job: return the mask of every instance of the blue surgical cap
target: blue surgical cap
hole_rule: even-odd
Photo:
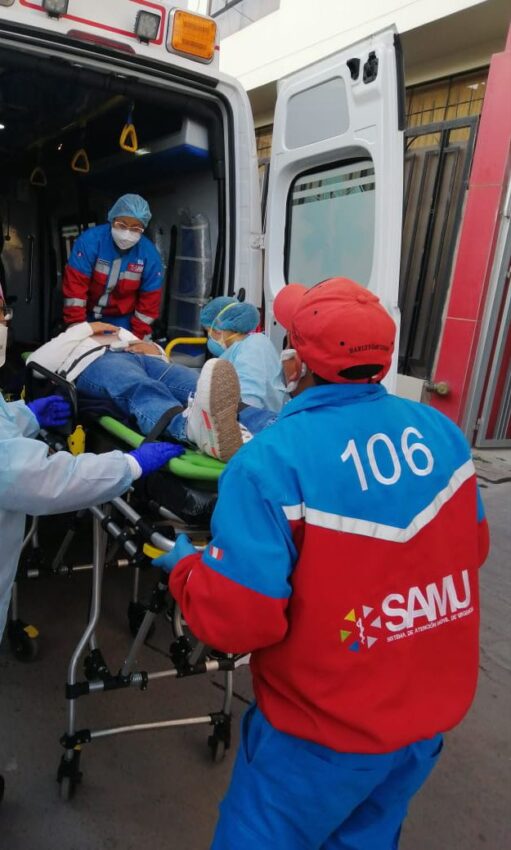
[[[214,326],[214,330],[229,330],[239,333],[248,333],[256,329],[260,319],[259,312],[255,306],[246,302],[240,302],[234,297],[219,296],[208,303],[201,311],[200,320],[204,328]]]
[[[136,194],[125,194],[116,201],[108,213],[108,221],[110,222],[119,217],[128,216],[138,219],[146,228],[152,216],[149,205],[145,199]]]

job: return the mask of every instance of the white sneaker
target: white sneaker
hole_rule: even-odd
[[[225,360],[215,358],[207,361],[202,369],[199,377],[195,394],[184,414],[187,420],[187,438],[190,442],[195,443],[202,452],[224,462],[228,461],[245,441],[242,437],[241,427],[237,420],[238,407],[240,399],[240,388],[237,374],[232,364]]]

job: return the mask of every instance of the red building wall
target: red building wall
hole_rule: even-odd
[[[434,381],[448,381],[450,388],[449,396],[435,396],[430,403],[459,423],[463,420],[485,304],[485,298],[494,255],[499,213],[509,177],[511,149],[511,26],[505,50],[492,57],[475,151],[450,296],[439,351]]]

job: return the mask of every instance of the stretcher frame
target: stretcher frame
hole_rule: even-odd
[[[88,622],[72,654],[68,667],[66,687],[66,698],[68,702],[66,731],[60,740],[64,750],[57,773],[61,797],[66,800],[71,798],[81,780],[80,760],[83,745],[98,739],[115,735],[193,725],[208,725],[214,727],[207,741],[214,762],[220,761],[231,745],[231,712],[233,693],[233,675],[236,668],[246,663],[246,657],[223,654],[213,658],[203,643],[193,644],[186,634],[180,610],[175,603],[172,618],[172,623],[175,639],[171,645],[169,657],[173,665],[164,669],[150,672],[137,669],[137,657],[158,615],[166,609],[168,597],[168,575],[161,570],[153,590],[148,608],[121,667],[115,675],[110,672],[97,642],[96,629],[100,618],[103,575],[108,535],[119,541],[131,560],[141,558],[140,543],[111,517],[112,508],[118,512],[140,540],[162,551],[170,551],[175,543],[148,523],[123,499],[119,498],[104,506],[91,508],[93,527],[92,595]],[[95,693],[134,688],[146,691],[151,683],[167,678],[178,678],[220,672],[224,672],[224,698],[221,710],[203,715],[185,718],[161,720],[97,729],[77,728],[77,699]],[[85,679],[78,680],[78,664],[88,646],[89,653],[84,660]]]
[[[212,652],[201,642],[193,643],[186,633],[180,610],[175,602],[171,618],[175,639],[170,646],[169,659],[173,665],[162,670],[148,671],[137,669],[137,656],[153,627],[156,617],[166,609],[169,597],[167,574],[161,570],[147,607],[139,602],[139,584],[142,561],[149,557],[147,544],[161,551],[171,551],[175,542],[160,532],[130,505],[129,498],[118,498],[105,505],[76,512],[77,518],[91,512],[93,520],[93,548],[92,563],[68,567],[63,566],[64,557],[74,535],[74,528],[67,532],[52,563],[51,571],[57,573],[90,570],[92,574],[91,604],[87,623],[69,661],[66,684],[67,716],[66,729],[60,741],[64,749],[57,772],[61,799],[70,800],[82,778],[80,766],[82,747],[96,739],[122,734],[192,725],[208,725],[213,727],[207,742],[214,762],[222,760],[231,744],[231,712],[233,693],[233,675],[236,668],[247,662],[247,657]],[[132,688],[147,690],[150,683],[168,678],[178,678],[218,672],[224,673],[224,698],[221,710],[198,716],[130,724],[99,729],[77,728],[77,699],[97,693]],[[107,544],[109,536],[128,558],[118,558],[114,563],[118,566],[134,565],[135,569],[132,597],[129,608],[133,616],[130,625],[135,635],[125,659],[117,674],[110,672],[98,643],[96,631],[100,619],[103,575],[107,559]],[[172,459],[168,465],[170,473],[192,481],[216,482],[226,465],[188,449],[182,457]],[[130,448],[137,448],[146,438],[109,416],[101,416],[97,423],[108,435],[122,441]],[[29,365],[28,391],[31,395],[33,374],[40,373],[68,394],[73,408],[73,429],[77,422],[77,398],[75,388],[59,376],[34,363]],[[197,534],[197,527],[189,527],[167,507],[155,505],[161,518],[171,522],[176,530]],[[53,451],[65,450],[69,447],[64,437],[43,434]],[[22,548],[38,543],[38,518],[34,517]],[[11,619],[24,626],[17,618],[18,608],[17,590],[15,585],[11,608]],[[88,648],[88,653],[84,658],[84,679],[78,679],[78,665]],[[122,517],[123,527],[111,517],[113,509]],[[30,577],[40,574],[36,568],[27,572]]]

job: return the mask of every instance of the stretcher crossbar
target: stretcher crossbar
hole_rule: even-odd
[[[187,450],[181,457],[172,459],[168,464],[169,470],[178,477],[205,481],[217,481],[225,467],[224,463],[208,456],[204,455],[197,451]],[[138,448],[143,442],[145,438],[140,434],[109,416],[102,416],[98,421],[102,428],[112,435],[125,443],[132,448]]]

